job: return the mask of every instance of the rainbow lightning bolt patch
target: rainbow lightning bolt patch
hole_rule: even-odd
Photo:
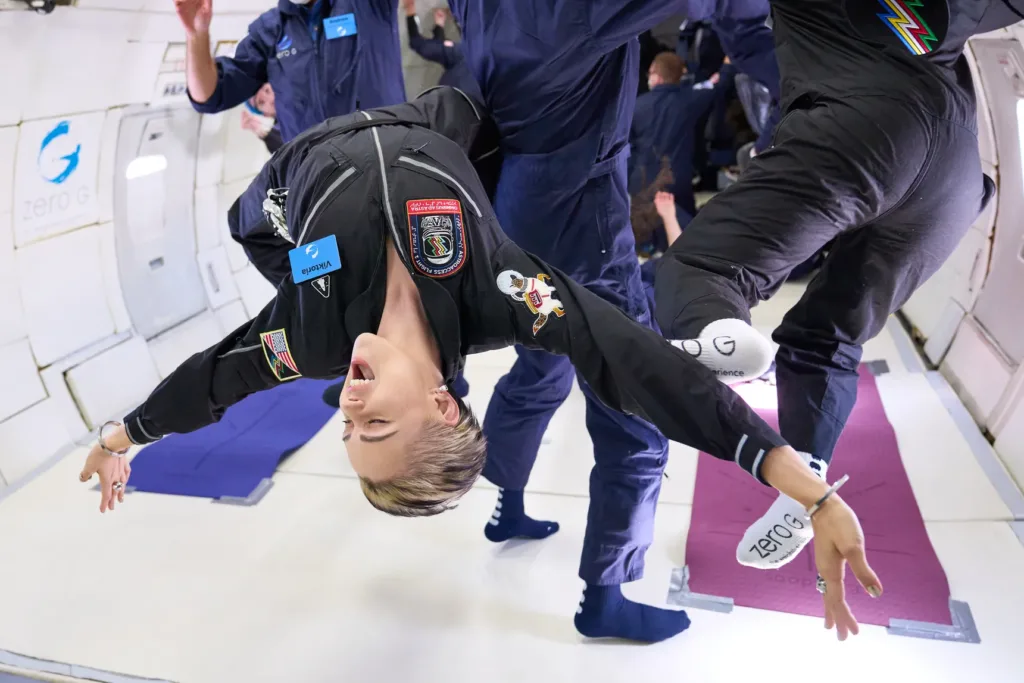
[[[917,10],[923,7],[924,0],[879,0],[880,4],[889,11],[877,15],[896,35],[904,45],[912,54],[921,55],[931,52],[938,41],[936,36]]]
[[[415,268],[424,275],[435,278],[444,278],[452,276],[460,270],[466,261],[467,253],[464,220],[460,202],[455,199],[423,199],[407,201],[406,207],[410,233],[410,254]]]

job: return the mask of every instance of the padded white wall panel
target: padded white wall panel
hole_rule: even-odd
[[[222,243],[227,248],[228,256],[232,271],[236,272],[246,267],[249,262],[244,250],[230,235],[227,217],[228,211],[232,205],[248,187],[252,179],[246,178],[237,181],[219,186],[218,191],[218,213],[219,229],[222,236]]]
[[[240,295],[233,277],[226,250],[223,246],[211,250],[199,253],[197,259],[210,307],[216,309],[224,306],[234,300],[238,299]]]
[[[988,108],[983,105],[978,107],[978,127],[979,153],[983,161],[993,165],[998,164],[998,157],[991,117]],[[987,103],[987,98],[984,81],[978,71],[977,64],[970,49],[970,41],[966,51],[978,102]]]
[[[105,296],[108,307],[115,324],[115,331],[119,333],[131,329],[132,323],[124,301],[117,262],[114,226],[112,222],[99,226],[101,256],[99,266],[104,286]]]
[[[225,117],[221,115],[203,115],[201,121],[198,145],[196,172],[196,188],[219,185],[223,173],[225,132]]]
[[[19,129],[14,126],[0,128],[0,214],[11,212],[14,206],[14,163],[16,156]]]
[[[45,26],[46,18],[26,11],[0,11],[0,35],[5,36],[5,68],[0,68],[0,92],[4,93],[0,100],[0,126],[15,126],[20,122],[23,103],[22,95],[30,86],[36,76],[35,64],[22,62],[20,68],[14,68],[9,55],[26,55],[37,48],[38,31]]]
[[[15,260],[30,339],[38,364],[42,367],[75,351],[115,333],[115,324],[106,300],[106,290],[101,269],[100,229],[94,226],[42,241],[17,250]]]
[[[1010,382],[1012,370],[985,333],[973,318],[964,319],[940,368],[941,373],[946,377],[978,424],[987,427],[992,416]]]
[[[145,0],[77,0],[75,6],[79,9],[97,9],[110,10],[133,11],[138,11],[142,10],[145,4]]]
[[[204,252],[215,248],[221,244],[222,232],[218,191],[217,185],[197,188],[194,195],[194,219],[196,231],[196,247],[198,252]]]
[[[1024,490],[1024,392],[1019,392],[1015,399],[1015,403],[1011,408],[1001,427],[995,434],[994,448],[1001,459],[1021,489]]]
[[[222,339],[220,325],[215,315],[208,311],[173,328],[149,341],[149,350],[161,378],[165,378],[193,354],[214,345]]]
[[[49,396],[48,401],[52,403],[62,425],[73,440],[78,439],[86,435],[91,430],[85,423],[65,379],[65,368],[58,366],[52,366],[40,371],[40,377]]]
[[[28,333],[26,325],[15,263],[15,251],[12,225],[13,221],[10,213],[0,213],[0,344],[26,337]]]
[[[46,400],[19,413],[10,419],[0,423],[0,444],[4,444],[0,451],[0,472],[8,484],[12,485],[21,480],[71,441],[71,436],[63,427],[57,406],[52,400]]]
[[[91,429],[114,417],[119,417],[118,412],[132,408],[144,400],[161,379],[146,344],[140,337],[133,336],[129,340],[106,351],[66,372],[67,383],[81,410],[82,414]]]
[[[221,326],[222,338],[240,327],[245,323],[251,319],[247,312],[243,303],[239,300],[231,303],[215,311],[219,322]]]
[[[37,371],[36,365],[27,340],[22,340],[0,347],[0,355],[4,360],[4,374],[3,389],[0,393],[0,421],[5,420],[13,415],[46,398],[46,392]]]
[[[98,204],[99,208],[98,221],[102,223],[113,221],[113,178],[119,129],[123,114],[123,107],[108,110],[101,134],[98,182]]]
[[[225,119],[224,162],[222,177],[224,184],[246,179],[250,180],[259,173],[270,156],[264,143],[255,134],[241,128],[241,115],[242,107],[237,107],[220,115]]]
[[[163,45],[156,43],[127,42],[142,19],[139,14],[104,11],[75,11],[67,26],[61,26],[55,22],[40,39],[42,44],[63,46],[60,50],[36,51],[39,82],[45,82],[47,87],[35,87],[26,92],[23,113],[25,119],[48,118],[67,113],[93,111],[121,105],[148,101],[163,54]]]
[[[251,265],[235,274],[235,279],[238,286],[249,318],[254,318],[276,294],[275,288]]]

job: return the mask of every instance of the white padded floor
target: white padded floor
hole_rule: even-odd
[[[948,574],[954,598],[969,602],[983,641],[977,646],[894,637],[873,626],[841,645],[813,619],[740,608],[727,615],[691,610],[692,629],[676,639],[653,647],[581,642],[571,624],[582,583],[575,576],[586,515],[590,446],[582,421],[582,396],[576,391],[554,420],[529,488],[528,509],[538,517],[558,519],[563,529],[545,542],[493,546],[481,536],[494,501],[493,489],[481,484],[456,511],[427,520],[394,519],[373,511],[362,498],[339,449],[340,425],[336,419],[277,473],[272,491],[254,508],[241,508],[176,497],[135,494],[114,515],[98,515],[96,494],[76,481],[85,451],[78,450],[0,504],[0,649],[46,659],[182,683],[279,681],[396,683],[557,681],[582,683],[668,680],[709,682],[823,680],[1021,683],[1024,679],[1020,626],[1024,608],[1024,548],[1007,521],[1011,514],[977,464],[970,448],[923,375],[907,373],[889,330],[865,352],[865,360],[885,359],[893,371],[878,382],[935,548]],[[692,450],[675,446],[645,579],[626,588],[632,598],[664,605],[671,569],[683,564],[696,462]],[[468,371],[474,407],[483,412],[490,386],[511,360],[508,352],[473,358]],[[791,288],[756,310],[755,325],[771,330],[795,293]]]

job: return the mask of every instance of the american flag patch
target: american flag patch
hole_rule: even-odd
[[[291,355],[285,330],[280,329],[272,331],[261,333],[260,337],[267,362],[274,376],[280,381],[287,381],[301,376],[294,359]]]

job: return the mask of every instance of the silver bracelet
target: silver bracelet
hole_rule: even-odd
[[[110,455],[117,457],[123,456],[130,450],[130,446],[121,451],[114,451],[109,448],[104,441],[103,432],[107,427],[112,425],[116,427],[122,426],[122,423],[114,421],[108,421],[101,426],[98,432],[97,442],[103,451]]]
[[[806,516],[809,520],[831,496],[849,480],[849,475],[847,474],[829,488],[825,494],[807,510]]]

